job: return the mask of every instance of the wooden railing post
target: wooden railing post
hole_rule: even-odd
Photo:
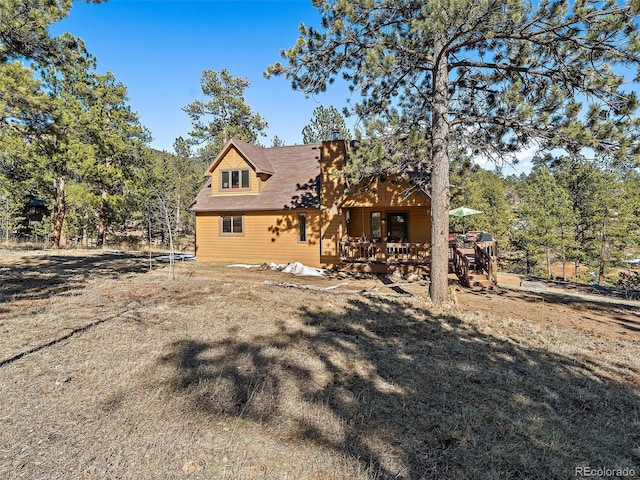
[[[395,242],[377,242],[355,241],[339,241],[338,247],[341,260],[366,262],[381,261],[403,263],[417,263],[428,261],[430,253],[428,244],[403,242],[399,243]]]
[[[474,246],[474,251],[476,259],[476,268],[486,273],[488,279],[492,280],[493,283],[497,283],[497,241],[493,240],[494,241],[482,242],[477,242]]]
[[[454,272],[458,278],[462,281],[465,286],[470,286],[470,264],[469,260],[455,245],[451,245],[451,254]]]

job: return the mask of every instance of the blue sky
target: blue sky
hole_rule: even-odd
[[[69,16],[52,27],[52,32],[56,34],[66,31],[84,40],[87,48],[98,60],[97,72],[110,71],[128,87],[131,108],[138,113],[141,121],[153,134],[152,147],[172,151],[174,139],[180,136],[187,137],[191,127],[190,118],[180,109],[196,99],[204,99],[199,85],[203,69],[219,71],[225,68],[234,76],[246,78],[251,84],[244,93],[247,103],[269,123],[267,135],[260,142],[269,146],[275,134],[287,144],[302,143],[301,129],[311,120],[314,107],[333,105],[340,109],[346,104],[349,92],[345,84],[338,82],[325,93],[311,98],[291,89],[290,83],[282,78],[265,79],[262,74],[270,64],[280,60],[280,50],[293,47],[299,35],[298,28],[301,22],[307,25],[318,25],[319,15],[309,0],[222,1],[218,0],[111,0],[98,5],[75,2]]]
[[[138,112],[141,122],[153,133],[152,147],[171,151],[177,136],[187,137],[191,127],[190,120],[181,108],[197,99],[204,99],[199,85],[203,69],[219,71],[225,68],[234,76],[246,78],[251,84],[245,92],[246,102],[268,122],[267,136],[260,139],[262,144],[269,146],[276,135],[287,144],[302,144],[301,130],[311,120],[314,109],[321,105],[342,108],[350,96],[346,83],[338,80],[324,93],[307,99],[301,92],[293,91],[288,80],[281,78],[265,79],[262,74],[271,63],[281,60],[280,51],[294,45],[299,35],[298,29],[300,22],[317,27],[320,16],[309,0],[110,0],[99,5],[75,1],[69,17],[51,27],[52,33],[57,34],[66,31],[84,40],[87,48],[98,60],[98,73],[110,71],[128,87],[131,108]],[[506,167],[505,174],[530,170],[534,147],[519,153],[521,163],[514,169]],[[493,164],[477,159],[477,163],[492,170]],[[347,122],[352,131],[355,118],[348,118]]]

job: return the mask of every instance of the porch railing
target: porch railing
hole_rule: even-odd
[[[484,275],[495,284],[497,284],[497,243],[494,239],[493,241],[477,242],[473,245],[473,249],[458,248],[456,244],[450,244],[450,253],[449,260],[452,266],[454,272],[464,285],[470,286],[472,272]]]
[[[493,283],[497,283],[497,258],[498,254],[496,241],[487,241],[483,242],[476,242],[474,246],[476,269],[485,273],[488,279],[492,280]]]
[[[343,241],[339,243],[340,258],[344,261],[400,263],[428,263],[430,255],[430,245],[426,243],[394,242]]]
[[[450,254],[449,259],[451,263],[453,270],[457,277],[461,280],[464,285],[469,286],[470,282],[470,277],[471,263],[469,259],[461,250],[459,250],[455,244],[450,245]]]

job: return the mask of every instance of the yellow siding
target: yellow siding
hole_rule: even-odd
[[[421,192],[411,190],[409,183],[405,181],[395,181],[391,177],[383,181],[378,179],[360,191],[356,188],[355,193],[348,195],[342,206],[342,211],[345,216],[348,210],[350,214],[350,221],[347,227],[347,234],[351,237],[358,237],[365,236],[370,240],[372,235],[371,216],[372,212],[380,212],[383,219],[387,218],[390,213],[407,213],[408,229],[408,241],[414,243],[428,243],[431,237],[430,226],[430,200],[428,196]],[[386,239],[388,223],[382,222],[382,241]]]
[[[253,169],[238,152],[235,148],[230,148],[226,155],[220,160],[211,174],[212,178],[212,195],[217,195],[258,194],[262,188],[261,184],[262,182]],[[230,189],[222,190],[220,173],[222,170],[243,169],[250,169],[249,178],[249,189]]]
[[[309,266],[320,267],[319,226],[319,211],[296,211],[292,212],[249,212],[244,217],[244,234],[240,236],[220,235],[220,214],[212,212],[196,214],[196,235],[197,245],[196,256],[198,261],[209,261],[247,263],[253,264],[274,262],[279,263],[288,263],[297,261]],[[304,244],[298,241],[298,213],[307,213],[307,240]]]
[[[431,228],[430,209],[426,208],[422,208],[420,209],[411,209],[408,222],[409,222],[409,241],[417,243],[429,243],[431,238]]]
[[[332,142],[323,142],[321,156],[321,204],[320,208],[321,234],[321,259],[323,263],[334,264],[339,262],[338,243],[344,234],[344,220],[339,213],[339,207],[344,191],[344,184],[340,178],[335,172],[343,169],[346,156],[346,144],[342,141],[334,141]]]
[[[383,181],[378,179],[359,193],[357,188],[354,194],[349,195],[345,202],[343,203],[343,207],[406,207],[430,206],[430,199],[424,194],[417,191],[411,191],[408,182],[404,181],[397,182],[390,179]],[[412,192],[407,196],[408,191]]]

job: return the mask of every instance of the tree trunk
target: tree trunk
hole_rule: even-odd
[[[89,215],[88,211],[85,211],[83,218],[82,233],[82,248],[84,249],[88,249],[88,229]]]
[[[105,246],[105,238],[106,226],[104,221],[101,217],[98,219],[97,226],[97,247],[102,248]]]
[[[169,275],[169,279],[175,280],[175,252],[174,248],[173,237],[170,220],[167,214],[167,224],[169,239],[170,262]]]
[[[164,221],[165,221],[169,238],[169,252],[170,250],[169,259],[169,279],[174,280],[175,278],[175,255],[173,239],[173,234],[171,224],[171,220],[169,212],[169,205],[164,203],[163,202],[162,207],[164,211]]]
[[[448,256],[449,211],[450,207],[448,140],[449,131],[448,116],[448,70],[447,57],[443,54],[444,44],[443,39],[437,39],[434,46],[434,56],[436,63],[434,70],[432,108],[433,106],[432,153],[433,168],[431,175],[431,234],[430,295],[432,302],[436,305],[443,305],[448,299]]]
[[[599,268],[598,285],[602,286],[604,282],[605,263],[607,248],[606,222],[606,220],[603,220],[602,224],[601,243],[600,255],[599,264]]]
[[[98,220],[97,224],[98,230],[97,246],[101,248],[105,248],[105,242],[107,222],[107,217],[109,208],[109,204],[108,193],[103,189],[101,196],[102,200],[98,212]]]
[[[149,265],[149,271],[153,270],[152,269],[152,258],[151,243],[152,239],[151,232],[151,215],[149,211],[147,211],[148,231],[148,243]]]
[[[176,215],[175,213],[176,225],[176,233],[177,233],[181,232],[180,223],[181,203],[181,197],[180,193],[178,193],[177,198]]]
[[[58,249],[65,246],[66,241],[64,237],[63,230],[64,221],[66,216],[66,208],[65,191],[66,177],[65,175],[54,172],[53,191],[52,219],[54,235],[54,248]]]
[[[550,280],[552,278],[551,259],[551,248],[548,242],[545,249],[546,253],[546,258],[547,276]]]

